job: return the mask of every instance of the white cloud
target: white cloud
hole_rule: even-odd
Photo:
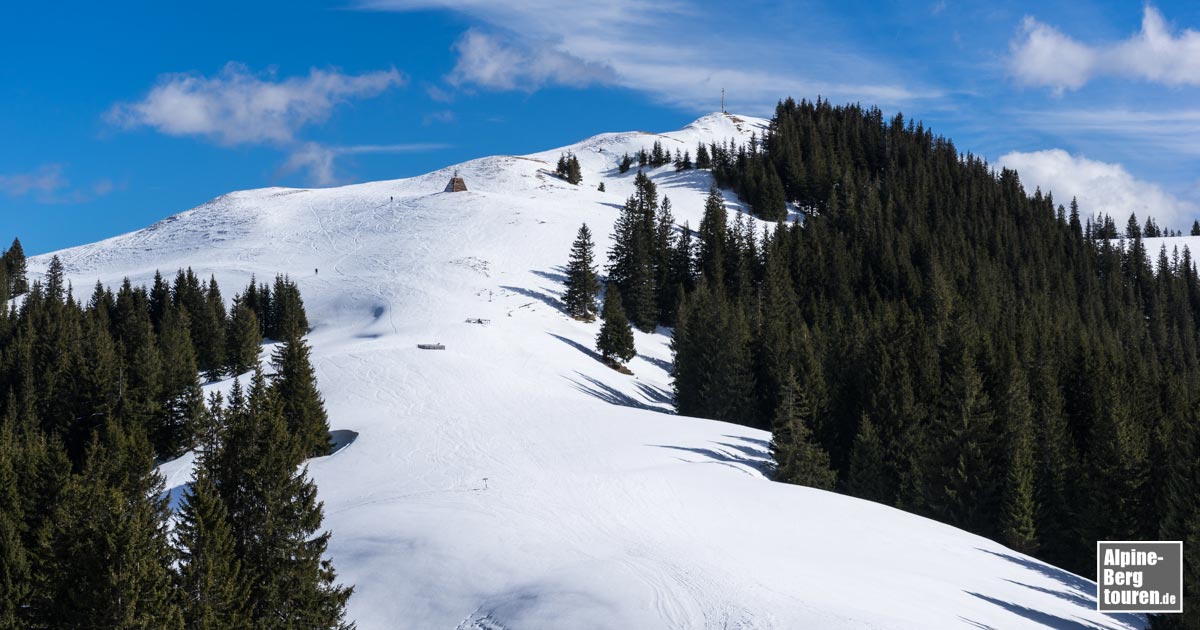
[[[242,64],[228,63],[217,76],[207,77],[190,74],[163,75],[156,86],[140,101],[115,105],[107,115],[111,122],[128,128],[145,126],[173,136],[201,136],[225,145],[250,144],[287,144],[293,142],[298,129],[308,124],[325,120],[337,104],[353,98],[371,97],[406,81],[396,69],[349,76],[336,71],[314,69],[306,76],[277,80],[272,74],[256,75]]]
[[[604,83],[641,91],[664,103],[695,111],[713,111],[720,105],[720,88],[727,88],[731,110],[752,114],[768,114],[781,96],[812,97],[817,95],[838,100],[861,100],[887,107],[941,95],[895,77],[904,70],[840,49],[836,43],[815,47],[792,27],[784,37],[764,36],[764,24],[750,21],[749,14],[712,11],[683,0],[619,0],[565,5],[549,0],[499,2],[492,0],[358,0],[359,9],[382,11],[448,10],[466,14],[486,26],[469,30],[455,46],[460,58],[447,83],[459,87],[530,91],[549,84],[575,86]],[[861,82],[846,77],[870,77]]]
[[[473,29],[466,32],[455,44],[458,60],[448,79],[453,86],[472,84],[491,89],[534,91],[548,84],[582,87],[595,83],[611,83],[616,77],[609,66],[580,59],[549,44],[527,45]]]
[[[31,172],[8,174],[0,174],[0,193],[13,198],[30,196],[38,202],[46,204],[81,203],[106,195],[116,189],[116,185],[109,179],[99,179],[89,186],[83,187],[73,187],[70,181],[63,175],[64,167],[60,164],[46,164]]]
[[[1026,17],[1017,37],[1011,44],[1010,68],[1015,78],[1022,84],[1049,87],[1059,92],[1078,89],[1099,76],[1112,76],[1137,79],[1173,86],[1200,86],[1200,31],[1185,29],[1175,35],[1161,13],[1149,4],[1144,9],[1141,30],[1121,42],[1094,44],[1083,43],[1031,17]]]
[[[293,151],[286,162],[280,168],[277,175],[281,176],[304,170],[311,184],[317,186],[332,186],[345,182],[336,172],[336,161],[339,156],[371,154],[419,152],[446,149],[451,145],[440,143],[417,143],[374,145],[328,146],[313,142],[309,142],[301,145]]]
[[[0,191],[10,197],[19,197],[29,194],[37,194],[48,195],[67,187],[69,183],[62,174],[62,166],[57,164],[48,164],[32,172],[9,174],[0,174]]]
[[[1187,229],[1200,212],[1196,204],[1179,198],[1163,190],[1159,185],[1136,178],[1119,164],[1102,162],[1072,155],[1060,148],[1033,152],[1011,152],[998,159],[1001,166],[1017,170],[1028,192],[1039,186],[1043,192],[1053,192],[1057,202],[1065,204],[1073,197],[1077,198],[1082,212],[1087,216],[1105,212],[1121,222],[1134,212],[1143,223],[1147,216],[1153,216],[1162,228]]]
[[[1012,71],[1023,84],[1054,87],[1059,93],[1064,89],[1078,89],[1088,81],[1097,63],[1096,51],[1068,37],[1053,27],[1041,23],[1030,17],[1026,17],[1022,25],[1023,39],[1013,42]]]

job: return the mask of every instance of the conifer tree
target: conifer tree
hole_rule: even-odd
[[[8,296],[15,296],[21,295],[27,292],[29,288],[27,280],[26,259],[22,246],[18,238],[14,238],[13,242],[3,255],[2,259],[9,285]]]
[[[700,142],[697,147],[696,152],[695,168],[701,170],[707,170],[711,169],[712,165],[708,149],[704,143]]]
[[[231,391],[229,407],[224,413],[225,429],[212,465],[214,483],[227,508],[231,534],[250,590],[248,603],[254,628],[291,628],[344,629],[345,604],[353,589],[336,584],[336,575],[329,561],[323,559],[330,535],[328,531],[317,535],[323,518],[321,505],[316,499],[316,487],[298,465],[302,456],[296,441],[290,435],[277,398],[269,390],[261,370],[255,371],[247,397],[239,389]]]
[[[625,153],[622,157],[618,164],[619,173],[623,174],[629,171],[632,166],[633,161],[629,154]]]
[[[248,608],[248,586],[237,557],[227,512],[214,483],[202,462],[197,468],[191,484],[186,492],[174,533],[175,544],[179,554],[177,583],[180,593],[184,626],[189,630],[248,630],[253,627]]]
[[[603,307],[601,315],[603,322],[597,338],[597,350],[610,365],[617,366],[632,359],[636,355],[632,330],[621,305],[620,292],[617,286],[610,283],[605,293]]]
[[[728,228],[723,196],[714,184],[710,189],[705,203],[703,216],[699,229],[699,251],[697,265],[699,274],[716,286],[723,286]]]
[[[569,183],[576,185],[582,181],[581,167],[577,157],[573,154],[571,154],[568,160],[567,167],[567,173],[566,178]]]
[[[21,457],[16,451],[20,447],[15,436],[13,422],[0,420],[0,629],[20,628],[26,613],[26,607],[32,588],[30,562],[21,533],[24,517],[19,476],[14,465]]]
[[[676,297],[676,287],[672,283],[672,253],[675,247],[675,223],[670,199],[664,197],[655,215],[651,247],[651,252],[653,271],[653,282],[655,290],[656,322],[667,323],[673,321],[673,314],[677,310]]]
[[[332,448],[329,437],[329,424],[323,400],[317,388],[315,372],[311,364],[309,347],[303,337],[296,337],[283,341],[272,357],[272,364],[276,371],[271,387],[273,394],[278,401],[289,433],[295,441],[302,457],[317,457],[329,454]]]
[[[1146,480],[1145,460],[1147,453],[1146,439],[1134,422],[1132,411],[1119,394],[1120,390],[1112,375],[1108,375],[1108,388],[1100,392],[1104,399],[1098,407],[1099,413],[1092,430],[1091,447],[1087,463],[1087,478],[1092,485],[1088,492],[1089,504],[1084,514],[1085,538],[1096,540],[1140,540],[1144,534],[1139,531],[1138,523],[1144,508],[1142,491]]]
[[[1129,239],[1137,239],[1142,237],[1142,232],[1135,213],[1131,213],[1126,228],[1125,237]]]
[[[977,365],[975,342],[971,333],[957,326],[952,332],[953,338],[944,356],[942,404],[935,419],[934,434],[937,440],[929,473],[927,505],[932,512],[947,523],[973,531],[981,531],[994,521],[995,484],[991,457],[993,412]]]
[[[151,288],[149,292],[149,301],[148,305],[151,321],[156,334],[160,334],[163,320],[165,318],[167,309],[172,306],[170,291],[170,286],[158,270],[156,270]],[[102,287],[98,281],[97,286],[98,293]]]
[[[771,448],[776,463],[775,476],[777,480],[827,490],[832,489],[836,482],[836,474],[831,468],[828,454],[814,442],[808,419],[813,416],[813,404],[809,395],[797,381],[794,373],[789,373],[785,378],[779,397],[779,405],[773,418]]]
[[[852,447],[846,489],[847,493],[855,497],[888,504],[895,493],[888,483],[884,448],[877,431],[869,416],[865,413],[861,416]]]
[[[1200,220],[1195,220],[1191,229],[1190,234],[1192,236],[1200,236]]]
[[[672,293],[666,310],[662,315],[662,324],[669,326],[675,326],[679,309],[685,295],[694,288],[695,276],[694,268],[693,235],[686,221],[668,256],[668,271],[666,280],[667,290]]]
[[[740,305],[725,298],[721,289],[701,280],[681,309],[672,344],[675,353],[674,378],[677,410],[682,415],[722,420],[743,424],[751,424],[755,417],[751,403],[754,385],[749,347],[749,330]]]
[[[151,427],[150,439],[160,460],[176,457],[189,446],[204,412],[204,400],[199,380],[196,360],[189,333],[190,325],[186,311],[168,306],[162,321],[158,347],[160,352],[162,370],[160,407],[162,412]]]
[[[754,205],[754,212],[759,218],[770,221],[781,221],[787,218],[786,199],[785,192],[781,181],[777,173],[773,169],[768,171],[765,177],[763,186]]]
[[[182,628],[182,619],[173,588],[170,563],[172,558],[167,533],[167,500],[162,491],[162,478],[155,472],[149,443],[135,432],[127,432],[111,421],[89,448],[84,472],[69,481],[53,518],[53,530],[42,539],[43,576],[46,582],[30,605],[35,623],[57,628],[123,628],[148,630]]]
[[[253,310],[239,298],[234,301],[228,322],[226,335],[227,347],[225,354],[229,372],[234,375],[240,375],[250,370],[257,364],[262,342],[259,323]]]
[[[594,319],[597,311],[596,296],[600,288],[593,261],[594,257],[593,251],[594,246],[589,228],[585,223],[579,228],[568,262],[563,299],[568,315],[588,322]]]
[[[608,283],[619,288],[623,301],[623,309],[633,324],[643,331],[653,331],[658,313],[655,280],[655,217],[658,210],[657,190],[652,181],[640,171],[635,178],[636,191],[627,201],[614,227],[613,246],[609,252]]]
[[[285,276],[277,275],[274,282],[274,289],[269,295],[271,320],[266,337],[277,340],[282,340],[302,336],[308,332],[308,322],[302,299],[297,285]],[[268,293],[264,290],[260,290],[260,298]]]
[[[1024,371],[1014,360],[1009,374],[1003,412],[1007,423],[1006,438],[1008,450],[1006,466],[1007,472],[1003,494],[1001,534],[1007,546],[1023,553],[1036,554],[1038,544],[1035,520],[1037,509],[1034,496],[1035,471],[1034,434],[1032,420],[1033,413],[1028,385]]]
[[[1077,539],[1075,532],[1078,521],[1070,488],[1072,480],[1078,477],[1075,463],[1077,458],[1075,446],[1069,432],[1062,394],[1047,356],[1039,356],[1039,363],[1030,386],[1037,420],[1036,449],[1035,504],[1038,510],[1035,521],[1038,525],[1043,557],[1060,566],[1074,565]]]

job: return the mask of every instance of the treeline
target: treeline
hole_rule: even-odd
[[[788,201],[801,211],[804,219],[759,235],[741,219],[729,223],[719,192],[712,190],[695,243],[687,227],[677,233],[644,175],[617,223],[608,274],[632,323],[647,331],[657,324],[674,325],[674,375],[678,412],[771,429],[779,480],[833,489],[916,512],[991,538],[1084,575],[1093,574],[1095,540],[1185,540],[1187,609],[1200,603],[1200,423],[1200,283],[1190,251],[1146,251],[1143,226],[1120,246],[1081,222],[1077,203],[1064,207],[1039,190],[1028,196],[1015,171],[994,168],[902,115],[886,120],[878,109],[788,100],[779,104],[768,133],[746,146],[709,146],[714,180],[737,191],[762,218],[781,218]]]
[[[264,301],[264,287],[252,285],[235,299],[232,316],[226,314],[215,279],[203,284],[189,271],[181,271],[172,287],[159,276],[150,290],[125,282],[115,293],[99,284],[85,305],[76,300],[55,257],[43,281],[25,284],[22,256],[20,285],[26,288],[0,318],[0,578],[0,628],[342,628],[349,589],[336,584],[336,574],[324,555],[329,533],[319,533],[323,517],[314,486],[300,466],[305,458],[329,452],[328,424],[303,336],[306,325],[298,290],[282,277]],[[195,476],[181,503],[173,531],[169,525],[170,507],[155,463],[196,448]],[[203,364],[215,375],[253,369],[246,391],[236,381],[227,402],[215,394],[205,402],[199,376]],[[282,343],[272,357],[274,375],[264,376],[257,359],[265,330],[281,333]]]

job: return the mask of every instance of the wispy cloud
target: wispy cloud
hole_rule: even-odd
[[[767,113],[782,95],[822,96],[842,100],[863,100],[889,107],[939,95],[940,91],[923,88],[880,62],[838,49],[836,43],[813,47],[795,37],[764,37],[761,24],[736,23],[746,16],[711,11],[682,0],[613,0],[595,3],[575,3],[565,10],[560,1],[497,2],[490,0],[359,0],[359,9],[382,11],[448,10],[466,14],[483,25],[466,32],[454,46],[459,58],[446,83],[455,87],[532,91],[548,85],[578,86],[607,84],[641,91],[664,103],[695,111],[715,110],[722,86],[730,91],[735,109],[752,113]]]
[[[1072,136],[1107,142],[1126,151],[1139,152],[1147,156],[1165,153],[1178,157],[1200,157],[1200,109],[1169,109],[1161,111],[1151,111],[1122,108],[1105,109],[1053,109],[1037,111],[1024,111],[1014,114],[1032,128],[1059,136]]]
[[[110,179],[100,179],[85,187],[76,187],[65,177],[63,164],[46,164],[31,172],[4,174],[0,174],[0,192],[11,198],[29,197],[40,203],[50,204],[69,203],[82,203],[111,193],[116,187]]]
[[[273,73],[255,74],[244,65],[230,62],[217,76],[208,77],[191,74],[165,74],[143,99],[135,102],[117,104],[109,110],[107,117],[111,123],[128,128],[149,127],[167,135],[203,137],[223,145],[254,144],[288,144],[295,141],[297,131],[306,125],[326,120],[336,105],[351,99],[375,96],[390,88],[404,84],[407,79],[395,69],[350,76],[333,70],[312,69],[308,75],[278,79]]]
[[[552,44],[531,45],[472,29],[466,32],[455,44],[458,60],[448,79],[451,84],[458,86],[469,84],[497,90],[518,90],[532,92],[548,84],[582,87],[592,84],[613,83],[616,78],[615,72],[607,65],[584,60],[558,49]]]
[[[346,182],[336,171],[336,159],[342,156],[373,154],[422,152],[449,149],[451,145],[440,143],[414,143],[375,145],[329,146],[313,142],[303,144],[293,151],[285,163],[277,172],[278,177],[301,171],[307,173],[308,180],[317,186],[331,186]]]
[[[1041,188],[1043,192],[1053,192],[1058,201],[1065,202],[1074,196],[1078,199],[1082,210],[1087,214],[1106,213],[1121,221],[1134,212],[1142,222],[1148,216],[1153,216],[1163,228],[1183,229],[1189,226],[1200,210],[1195,203],[1183,200],[1165,191],[1157,184],[1135,178],[1122,165],[1094,160],[1058,149],[1030,152],[1011,152],[998,159],[1001,166],[1017,170],[1027,190],[1032,191],[1035,186]]]
[[[1142,80],[1172,86],[1200,86],[1200,32],[1186,28],[1175,35],[1161,12],[1148,4],[1144,8],[1141,30],[1123,41],[1091,44],[1081,42],[1032,17],[1026,17],[1016,37],[1011,44],[1010,68],[1015,80],[1024,85],[1048,87],[1061,94],[1065,90],[1077,90],[1097,77],[1108,76]]]

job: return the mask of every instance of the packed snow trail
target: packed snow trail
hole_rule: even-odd
[[[669,628],[1136,628],[1145,620],[1133,615],[1104,616],[1093,610],[1094,584],[965,532],[874,503],[767,480],[769,434],[744,427],[671,415],[668,337],[635,333],[639,356],[629,364],[636,376],[623,376],[599,363],[592,348],[599,325],[576,322],[559,311],[563,265],[580,222],[592,227],[601,264],[613,222],[633,188],[635,170],[618,175],[617,160],[659,141],[671,152],[729,138],[743,142],[766,127],[762,120],[713,114],[677,132],[605,134],[568,147],[582,162],[583,183],[573,187],[550,173],[561,151],[480,159],[410,179],[314,190],[274,189],[235,192],[131,234],[60,252],[74,286],[150,281],[154,273],[190,266],[203,277],[215,274],[229,299],[249,281],[286,273],[299,283],[308,310],[314,363],[333,429],[359,433],[350,445],[309,463],[333,536],[329,550],[342,580],[356,586],[348,611],[361,629],[426,628],[491,630]],[[707,173],[663,168],[649,172],[681,222],[698,227],[709,179]],[[189,475],[190,458],[162,466],[176,494]],[[441,193],[455,170],[465,178],[469,192]],[[445,351],[420,351],[418,343],[443,343]],[[33,270],[44,270],[48,255],[30,261]]]

